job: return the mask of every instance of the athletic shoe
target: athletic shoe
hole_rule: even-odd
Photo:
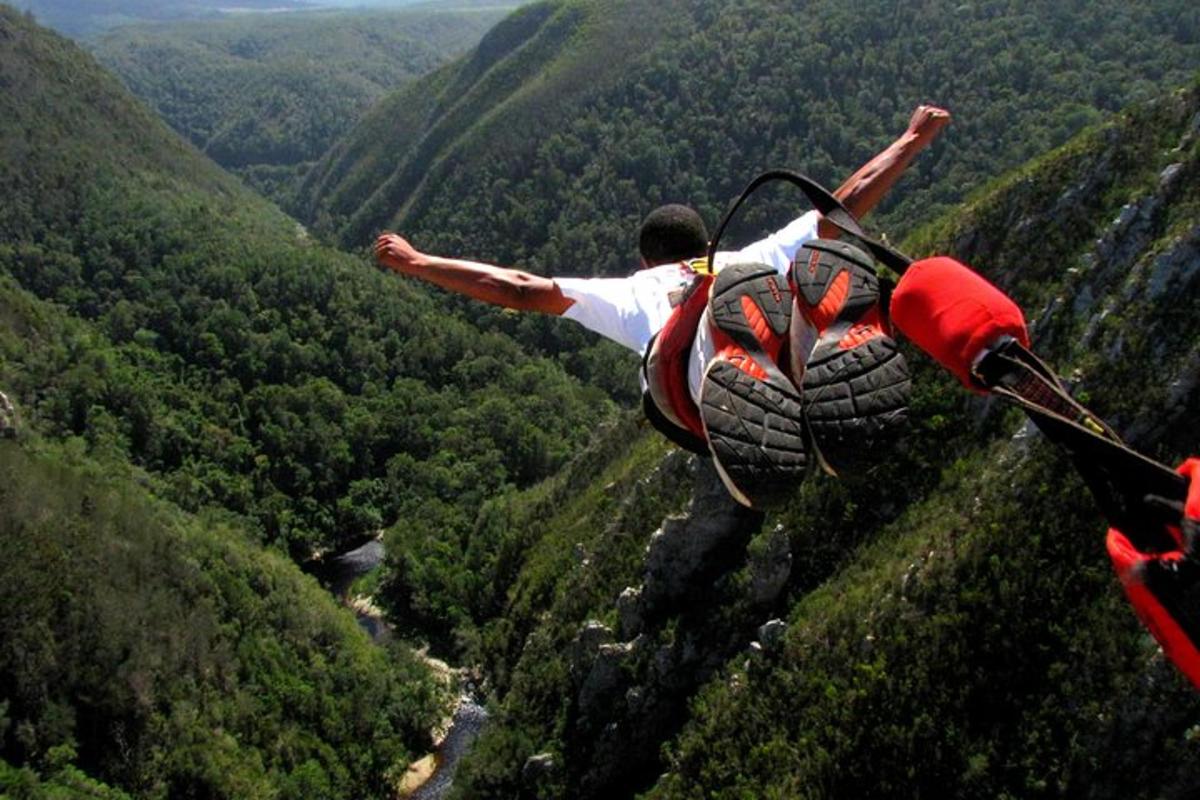
[[[803,388],[805,413],[818,458],[825,470],[833,474],[865,466],[879,457],[873,450],[893,440],[906,424],[911,388],[907,364],[888,328],[880,308],[879,284],[872,260],[865,252],[844,242],[817,239],[798,251],[789,276],[795,300],[795,316],[805,318],[815,333],[815,343],[809,353],[792,351],[791,364],[793,375]]]
[[[726,267],[716,276],[704,320],[713,332],[716,355],[706,369],[702,384],[700,410],[707,441],[721,479],[732,496],[743,505],[758,508],[792,494],[807,472],[807,441],[800,392],[779,366],[792,319],[792,302],[786,285],[776,270],[762,264],[738,264]]]

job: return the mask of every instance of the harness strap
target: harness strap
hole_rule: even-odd
[[[1119,529],[1143,552],[1165,552],[1179,546],[1167,533],[1167,525],[1178,525],[1180,515],[1177,509],[1187,496],[1187,481],[1174,470],[1129,448],[1113,430],[1075,400],[1047,365],[1016,341],[1009,341],[983,357],[976,368],[976,376],[997,395],[1022,408],[1049,440],[1066,449],[1110,524]]]
[[[782,180],[798,187],[817,211],[829,222],[845,233],[857,239],[877,260],[897,273],[903,273],[911,263],[912,259],[866,234],[856,219],[834,195],[818,183],[807,176],[788,170],[777,169],[764,172],[751,181],[726,212],[717,228],[710,244],[707,256],[709,263],[714,263],[719,241],[732,217],[745,200],[762,185],[773,180]]]
[[[647,387],[646,400],[656,408],[662,418],[674,428],[683,430],[701,442],[703,452],[704,430],[699,411],[691,397],[688,385],[688,361],[697,328],[707,307],[709,290],[713,280],[712,273],[697,275],[688,288],[682,301],[674,310],[663,327],[648,345],[643,362],[643,368]],[[680,443],[672,434],[664,430],[671,439]],[[659,428],[658,421],[651,417],[651,421]]]

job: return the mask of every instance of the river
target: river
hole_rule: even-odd
[[[467,753],[488,719],[488,713],[471,690],[461,696],[447,733],[437,748],[435,769],[429,779],[408,796],[410,800],[443,800],[451,787],[458,762]],[[374,539],[350,551],[327,557],[316,571],[339,601],[348,602],[349,589],[356,579],[376,568],[382,563],[385,553],[384,547],[380,539]],[[376,643],[384,641],[391,636],[391,629],[379,613],[367,602],[353,606],[358,621]]]

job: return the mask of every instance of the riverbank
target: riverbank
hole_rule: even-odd
[[[458,762],[474,742],[488,719],[487,711],[476,699],[473,682],[465,670],[455,668],[419,649],[417,653],[449,691],[460,691],[458,702],[431,734],[434,751],[411,763],[394,787],[397,800],[441,800],[451,787]],[[385,556],[381,530],[373,539],[350,551],[321,558],[316,570],[331,591],[354,615],[359,624],[377,645],[384,645],[392,639],[394,633],[383,612],[368,595],[349,595],[356,580],[382,565]]]

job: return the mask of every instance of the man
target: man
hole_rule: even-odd
[[[855,425],[876,430],[898,417],[893,407],[872,421],[860,414],[855,391],[868,391],[887,405],[907,397],[907,372],[888,334],[878,307],[878,286],[871,260],[857,248],[817,238],[837,234],[816,212],[808,212],[773,234],[735,253],[718,253],[711,270],[717,277],[697,281],[695,260],[705,256],[709,235],[696,211],[673,204],[651,212],[640,231],[641,269],[626,278],[550,278],[510,268],[421,253],[401,236],[385,232],[375,243],[375,256],[382,266],[479,300],[522,311],[535,311],[567,317],[637,352],[647,360],[642,382],[654,402],[646,404],[651,417],[666,417],[666,426],[706,443],[724,483],[737,501],[756,507],[787,493],[806,472],[810,448],[831,472],[830,453],[849,453],[864,442]],[[951,116],[939,107],[919,106],[904,133],[850,177],[834,194],[858,218],[875,207],[916,155],[934,140]],[[820,401],[833,411],[823,419]],[[823,427],[825,441],[817,445],[817,432]],[[687,347],[676,357],[679,341]],[[814,396],[805,406],[804,391]],[[671,356],[658,358],[665,347]]]

